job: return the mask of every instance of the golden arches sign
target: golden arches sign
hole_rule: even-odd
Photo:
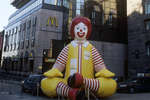
[[[52,17],[50,16],[47,21],[47,25],[49,25],[53,26],[58,27],[58,19],[57,21],[56,17]]]

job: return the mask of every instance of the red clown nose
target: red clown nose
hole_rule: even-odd
[[[85,24],[87,26],[88,30],[87,34],[86,39],[88,39],[91,33],[92,27],[91,26],[91,22],[88,18],[80,16],[75,17],[72,21],[72,22],[70,26],[70,33],[72,38],[76,37],[75,36],[74,31],[75,26],[81,22]],[[81,29],[80,32],[82,31]]]

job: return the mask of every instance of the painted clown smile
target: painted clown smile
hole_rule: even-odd
[[[81,39],[85,34],[85,32],[77,32],[77,34]]]

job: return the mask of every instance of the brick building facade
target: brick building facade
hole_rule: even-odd
[[[129,75],[131,76],[141,72],[145,72],[149,70],[150,66],[150,33],[150,21],[149,17],[150,11],[149,6],[150,8],[150,0],[127,0],[127,7],[128,25],[128,63]]]

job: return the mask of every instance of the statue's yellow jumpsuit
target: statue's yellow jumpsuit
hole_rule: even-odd
[[[75,41],[73,41],[67,46],[68,48],[68,54],[67,61],[65,65],[65,73],[64,78],[62,78],[63,76],[60,70],[56,67],[53,68],[49,71],[43,74],[48,77],[44,79],[41,82],[41,87],[43,92],[48,96],[53,97],[57,95],[56,90],[57,85],[59,82],[63,82],[66,84],[67,84],[67,80],[70,75],[74,73],[79,72],[84,78],[95,79],[99,80],[99,86],[100,86],[97,92],[97,95],[101,97],[106,97],[110,96],[115,93],[117,84],[116,83],[111,77],[115,74],[109,71],[105,68],[102,69],[98,71],[96,71],[94,65],[92,57],[92,50],[93,46],[88,42],[86,42],[83,44],[78,45],[80,44],[75,43]],[[57,62],[56,63],[59,65]]]

